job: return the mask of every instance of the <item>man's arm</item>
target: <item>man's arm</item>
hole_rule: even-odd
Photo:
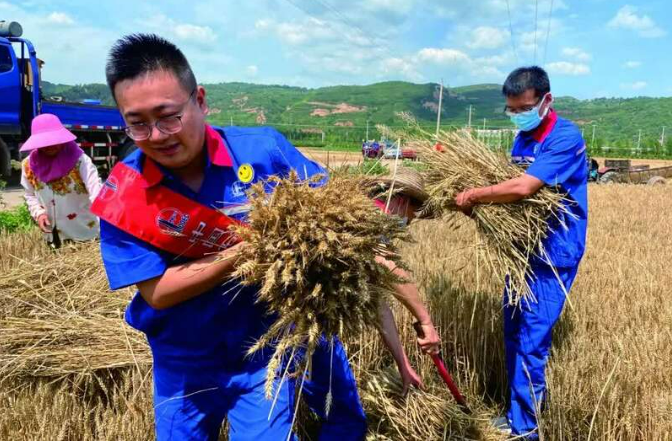
[[[392,355],[394,359],[401,377],[403,386],[402,395],[405,396],[411,385],[421,389],[425,388],[421,378],[415,371],[411,365],[401,343],[393,314],[388,304],[383,301],[380,306],[379,310],[380,328],[380,333],[384,343]]]
[[[150,306],[159,310],[171,307],[195,297],[223,283],[226,276],[234,271],[238,253],[246,243],[240,243],[228,249],[184,264],[170,267],[160,276],[137,283],[141,295]]]
[[[463,191],[456,196],[456,204],[458,208],[463,211],[468,211],[476,204],[499,203],[510,203],[518,201],[531,196],[543,187],[544,183],[536,177],[526,174],[519,177],[514,178],[492,186],[470,189]]]
[[[583,168],[587,169],[587,164],[585,158],[585,145],[578,128],[569,134],[559,137],[546,146],[534,162],[529,167],[524,175],[492,186],[466,190],[457,195],[456,202],[458,209],[469,214],[474,204],[501,203],[512,203],[531,196],[545,185],[552,186],[560,186],[579,169]]]
[[[424,352],[430,354],[437,354],[439,350],[440,339],[435,329],[431,318],[420,297],[417,286],[411,282],[396,285],[394,293],[395,298],[403,304],[419,322],[424,332],[424,338],[418,338],[418,343]],[[377,262],[387,267],[398,276],[408,281],[410,280],[410,275],[404,270],[398,267],[391,261],[379,256],[376,258]]]

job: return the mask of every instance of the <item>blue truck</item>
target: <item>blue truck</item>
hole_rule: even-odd
[[[96,100],[84,100],[76,103],[66,102],[60,97],[43,97],[41,85],[41,67],[43,63],[37,56],[36,50],[30,41],[21,37],[23,28],[16,22],[0,21],[0,178],[8,179],[13,174],[12,160],[20,161],[19,148],[30,135],[31,123],[34,117],[43,113],[49,113],[57,115],[66,127],[77,136],[77,142],[99,167],[103,173],[111,168],[113,164],[134,149],[133,142],[124,133],[124,121],[116,108],[102,105]]]

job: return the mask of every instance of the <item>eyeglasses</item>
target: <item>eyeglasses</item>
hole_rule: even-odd
[[[539,106],[546,96],[546,94],[539,99],[535,105],[526,106],[521,108],[514,109],[509,107],[510,106],[504,106],[503,112],[508,116],[512,116],[521,113],[528,112],[535,108],[535,107]]]
[[[171,135],[180,132],[183,127],[182,119],[184,115],[185,109],[188,104],[196,92],[197,88],[195,88],[191,93],[187,101],[183,104],[181,112],[175,115],[161,118],[152,124],[146,123],[138,123],[125,127],[124,130],[129,137],[135,141],[143,141],[149,139],[151,136],[153,128],[155,127],[162,133],[166,135]]]

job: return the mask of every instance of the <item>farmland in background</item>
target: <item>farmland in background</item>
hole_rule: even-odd
[[[556,329],[552,360],[549,367],[550,403],[541,416],[541,435],[546,439],[664,440],[672,438],[672,351],[672,303],[668,302],[672,278],[668,263],[672,262],[672,207],[669,203],[670,186],[591,185],[588,248],[568,304]],[[465,422],[429,360],[418,353],[409,315],[397,307],[396,314],[400,332],[412,362],[427,383],[428,393],[415,392],[405,400],[395,396],[393,363],[375,332],[347,345],[369,420],[370,438],[439,440],[494,436],[483,432],[486,417],[499,414],[505,406],[506,383],[501,330],[501,281],[493,281],[473,254],[474,232],[467,217],[462,219],[464,225],[457,231],[438,221],[418,221],[411,226],[415,242],[405,246],[402,253],[421,287],[442,336],[443,350],[450,369],[471,405],[477,412],[478,421]],[[151,400],[151,373],[146,366],[101,373],[83,380],[5,379],[0,386],[0,439],[153,439],[153,410]],[[27,266],[62,259],[44,247],[39,234],[32,232],[0,236],[0,278],[25,270]],[[103,272],[96,249],[92,249],[89,264]],[[54,274],[53,291],[62,290]],[[0,331],[8,318],[0,317]]]
[[[438,85],[433,83],[422,84],[394,81],[361,86],[336,86],[311,89],[296,87],[242,83],[228,83],[206,84],[210,109],[209,122],[219,125],[251,126],[264,124],[276,126],[296,144],[305,147],[319,147],[328,146],[332,149],[358,149],[367,133],[366,125],[369,121],[369,138],[379,138],[375,124],[399,125],[395,112],[407,111],[416,116],[420,123],[430,128],[434,128],[438,107]],[[672,137],[663,136],[663,129],[672,120],[672,98],[601,98],[584,100],[560,96],[555,100],[555,107],[561,115],[575,122],[582,128],[589,149],[592,155],[615,157],[672,158]],[[467,126],[471,106],[471,123],[474,128],[499,129],[513,129],[513,125],[503,113],[504,100],[501,94],[501,86],[496,84],[481,84],[445,89],[442,106],[442,128]],[[66,100],[99,99],[105,104],[114,105],[108,89],[104,84],[89,84],[73,86],[43,82],[43,93],[46,97],[59,96]],[[665,129],[672,132],[672,126]]]

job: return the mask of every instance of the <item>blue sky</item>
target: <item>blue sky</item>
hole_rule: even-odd
[[[388,80],[404,80],[420,83],[444,81],[449,87],[488,82],[502,83],[508,72],[520,65],[535,63],[545,66],[551,75],[552,88],[556,95],[570,95],[579,98],[649,96],[672,96],[672,57],[668,56],[672,41],[672,3],[668,0],[248,0],[127,0],[105,1],[65,0],[0,0],[0,19],[20,21],[24,28],[24,37],[34,42],[39,57],[46,61],[43,79],[68,84],[104,81],[104,62],[113,41],[130,32],[155,32],[174,42],[185,51],[200,82],[238,81],[316,87],[343,84],[367,84]]]

